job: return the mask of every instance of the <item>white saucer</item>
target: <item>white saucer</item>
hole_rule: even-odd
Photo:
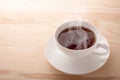
[[[104,65],[108,59],[110,54],[110,50],[109,49],[108,54],[104,55],[100,56],[102,55],[96,55],[92,54],[88,56],[82,57],[84,58],[74,59],[76,58],[71,58],[68,56],[62,53],[58,48],[55,42],[54,36],[52,35],[49,39],[47,43],[45,48],[46,54],[47,60],[48,58],[49,63],[57,69],[63,72],[71,74],[84,74],[89,73],[95,71]],[[101,35],[100,34],[101,39],[100,37],[100,42],[103,42],[109,46],[109,45],[106,39]],[[98,50],[101,51],[103,50]]]

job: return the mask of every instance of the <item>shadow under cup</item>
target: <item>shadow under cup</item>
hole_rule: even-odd
[[[58,48],[65,54],[72,57],[80,57],[88,55],[92,53],[92,51],[93,53],[95,49],[96,49],[99,38],[99,34],[97,33],[99,33],[97,29],[95,28],[96,27],[91,24],[87,22],[83,21],[70,21],[68,22],[67,22],[58,27],[55,33],[55,40]],[[87,29],[88,29],[94,33],[94,36],[95,40],[93,45],[92,45],[88,48],[83,49],[79,50],[76,50],[70,49],[60,44],[60,41],[59,43],[58,38],[61,32],[66,29],[69,28],[76,26],[74,27],[78,26],[76,27],[83,27]]]

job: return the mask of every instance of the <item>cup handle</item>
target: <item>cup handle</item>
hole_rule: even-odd
[[[96,51],[92,53],[94,54],[97,55],[104,55],[108,54],[109,50],[109,46],[103,43],[98,42],[100,43],[97,44],[97,48],[95,49],[102,48],[106,51],[104,53]]]

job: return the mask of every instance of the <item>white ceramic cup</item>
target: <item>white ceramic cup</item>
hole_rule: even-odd
[[[99,40],[99,32],[95,27],[95,26],[87,22],[83,21],[71,21],[67,22],[58,27],[56,31],[54,36],[57,47],[64,53],[62,54],[66,54],[67,55],[75,58],[80,57],[86,56],[91,54],[102,55],[106,55],[107,54],[109,49],[108,45],[104,44],[105,43],[100,43]],[[69,49],[61,45],[58,41],[58,37],[61,32],[65,29],[70,27],[74,27],[72,26],[77,26],[81,27],[84,26],[84,27],[89,29],[94,32],[96,39],[95,44],[94,42],[94,46],[93,44],[90,48],[79,50],[75,50]],[[102,48],[106,51],[104,53],[100,52],[93,52],[98,48]]]

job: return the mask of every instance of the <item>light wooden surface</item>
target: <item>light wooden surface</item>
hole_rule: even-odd
[[[0,80],[119,80],[120,78],[120,0],[58,0],[60,1],[54,0],[47,1],[39,0],[32,0],[28,2],[27,8],[21,8],[20,10],[15,7],[9,9],[1,7],[0,16]],[[45,44],[48,39],[49,36],[55,31],[57,27],[65,21],[70,20],[75,20],[73,19],[85,20],[95,25],[107,39],[111,47],[111,52],[110,57],[108,61],[103,67],[96,71],[92,73],[84,75],[77,75],[79,76],[65,74],[57,70],[50,65],[46,59],[44,50]],[[32,4],[32,9],[30,5],[30,4]]]

